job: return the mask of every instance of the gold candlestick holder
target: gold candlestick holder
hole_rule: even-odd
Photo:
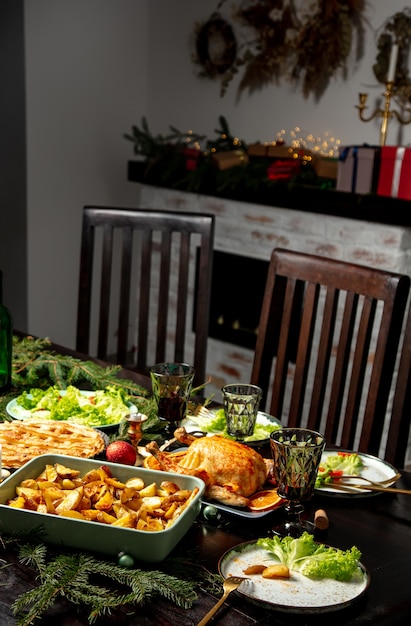
[[[143,437],[142,428],[142,423],[148,419],[146,415],[136,412],[138,413],[132,413],[126,418],[129,425],[127,433],[130,441],[133,446],[138,453],[138,445]]]
[[[380,146],[385,146],[389,121],[394,115],[400,124],[405,125],[411,123],[411,110],[410,112],[409,119],[404,119],[399,112],[390,108],[393,88],[394,84],[393,82],[386,82],[386,91],[384,92],[385,104],[383,109],[377,109],[367,118],[364,114],[364,110],[367,109],[366,103],[368,97],[368,93],[360,93],[359,98],[360,104],[355,106],[359,111],[359,116],[362,121],[367,122],[371,121],[377,116],[381,117],[380,138]]]

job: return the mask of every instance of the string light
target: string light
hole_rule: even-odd
[[[295,128],[287,132],[284,128],[276,133],[276,141],[272,143],[279,143],[289,145],[294,149],[300,149],[309,150],[315,154],[327,157],[338,157],[341,140],[336,138],[328,132],[325,132],[323,137],[315,135],[311,133],[305,133],[298,125]]]

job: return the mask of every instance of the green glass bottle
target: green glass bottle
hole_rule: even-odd
[[[0,269],[0,394],[6,393],[11,389],[12,367],[12,319],[9,310],[3,305],[2,292],[2,273]]]

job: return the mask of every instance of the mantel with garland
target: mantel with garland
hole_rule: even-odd
[[[396,226],[411,227],[411,205],[410,201],[385,197],[372,194],[365,195],[338,191],[334,189],[323,189],[301,184],[278,183],[275,187],[265,190],[255,191],[242,188],[226,190],[217,193],[214,187],[205,188],[195,193],[256,204],[278,207],[359,220]],[[192,191],[169,184],[163,184],[158,180],[153,180],[144,176],[145,166],[141,162],[130,160],[128,164],[128,181],[182,191]]]
[[[217,137],[211,139],[196,134],[191,131],[182,132],[170,125],[170,135],[153,135],[144,117],[140,127],[133,125],[131,133],[124,134],[124,138],[132,142],[137,159],[128,161],[128,180],[148,185],[251,203],[285,208],[398,226],[411,227],[410,201],[376,195],[375,193],[363,194],[351,193],[335,190],[337,159],[317,154],[298,141],[296,145],[288,145],[283,141],[248,144],[231,133],[226,118],[220,117],[220,128],[216,129]],[[328,177],[329,165],[333,165],[334,173]],[[318,168],[322,163],[327,167]]]

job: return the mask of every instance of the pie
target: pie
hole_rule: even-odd
[[[42,454],[59,454],[84,458],[91,458],[102,452],[105,448],[105,441],[101,433],[93,428],[83,425],[66,422],[57,422],[48,420],[30,419],[30,421],[0,422],[0,443],[2,447],[2,467],[13,469],[20,467],[33,458]]]

